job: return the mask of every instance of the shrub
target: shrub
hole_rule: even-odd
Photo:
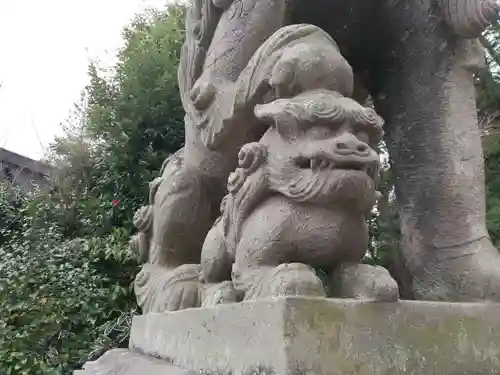
[[[37,192],[27,197],[8,185],[0,187],[0,301],[0,326],[3,336],[0,340],[0,374],[32,374],[37,375],[70,374],[87,360],[96,358],[109,348],[126,344],[131,316],[136,306],[131,284],[138,267],[128,247],[133,212],[147,199],[148,183],[156,174],[167,156],[181,147],[184,137],[183,117],[184,113],[180,100],[177,79],[177,67],[183,39],[184,6],[173,5],[160,12],[150,11],[136,17],[123,31],[124,46],[118,53],[118,62],[110,72],[104,72],[95,63],[89,66],[90,81],[72,115],[66,123],[64,134],[51,145],[47,161],[56,167],[55,181],[57,189],[52,198]]]
[[[17,188],[8,183],[0,181],[0,246],[4,243],[16,233],[22,225],[23,217],[23,209],[26,205],[26,196]]]
[[[0,373],[7,375],[19,374],[48,375],[70,374],[87,360],[97,357],[109,348],[126,344],[131,315],[134,311],[135,305],[131,284],[137,265],[127,244],[129,233],[118,228],[104,238],[92,238],[64,239],[53,217],[57,210],[57,204],[40,194],[27,198],[17,194],[4,185],[0,189],[0,203],[3,217],[7,217],[9,221],[2,221],[3,234],[9,231],[9,239],[0,245],[0,298],[0,330],[3,336],[0,342]],[[16,231],[4,228],[13,227],[15,221]]]

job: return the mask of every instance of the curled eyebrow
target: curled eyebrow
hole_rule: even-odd
[[[366,131],[371,138],[379,138],[384,134],[382,129],[384,122],[372,108],[362,106],[357,102],[352,99],[335,94],[308,93],[292,98],[280,99],[270,104],[260,106],[261,110],[260,118],[273,121],[282,131],[287,132],[305,131],[315,125],[320,125],[328,127],[333,130],[344,124],[349,124],[353,129]]]
[[[384,121],[377,115],[368,115],[368,116],[364,113],[356,112],[358,113],[352,113],[349,120],[351,124],[355,130],[362,130],[368,132],[373,135],[377,135],[381,136],[384,134],[383,127]]]
[[[345,103],[330,103],[326,110],[310,112],[307,121],[299,122],[300,128],[305,129],[309,128],[312,124],[323,125],[328,127],[334,130],[344,124],[349,124],[353,131],[366,131],[371,138],[380,138],[384,135],[383,128],[384,122],[373,109],[365,107],[346,106]]]

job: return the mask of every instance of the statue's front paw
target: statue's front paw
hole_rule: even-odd
[[[242,298],[241,293],[235,289],[231,281],[226,281],[216,284],[209,284],[205,286],[203,293],[203,298],[202,307],[210,307],[215,306],[220,304],[224,304],[240,302]]]
[[[318,277],[313,269],[305,264],[297,263],[291,263],[289,264],[283,264],[277,267],[271,272],[271,276],[269,280],[269,288],[271,293],[275,296],[304,296],[325,297],[324,285]]]
[[[393,302],[399,300],[399,288],[397,283],[385,268],[377,266],[373,266],[365,264],[350,264],[342,264],[335,272],[334,277],[334,285],[335,297],[344,298],[351,298],[363,300],[369,300],[383,302]]]
[[[282,264],[276,267],[272,267],[268,266],[250,270],[233,270],[233,278],[237,287],[245,292],[245,300],[253,300],[263,298],[293,296],[326,297],[323,283],[318,277],[313,269],[305,264],[297,263],[291,263],[287,264]]]

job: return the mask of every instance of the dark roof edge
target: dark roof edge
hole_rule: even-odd
[[[27,157],[5,149],[0,146],[0,163],[4,162],[15,165],[22,169],[28,169],[32,172],[36,172],[41,174],[45,176],[49,176],[54,168],[40,161],[31,159]]]

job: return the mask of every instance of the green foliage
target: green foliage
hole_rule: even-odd
[[[87,134],[86,97],[82,96],[81,102],[75,106],[74,114],[66,123],[64,129],[64,136],[57,139],[51,146],[47,161],[55,167],[53,178],[56,188],[54,196],[59,204],[60,218],[60,224],[64,229],[64,237],[103,236],[112,230],[117,211],[121,209],[119,204],[116,208],[113,204],[114,197],[105,194],[101,188],[109,179],[117,177],[108,169],[106,156]]]
[[[137,16],[131,24],[124,29],[124,46],[118,54],[118,61],[113,68],[106,70],[91,62],[89,68],[90,81],[72,115],[66,123],[64,136],[56,139],[47,160],[58,167],[57,185],[59,198],[64,206],[66,234],[70,236],[103,235],[118,226],[132,230],[132,217],[136,209],[143,204],[147,196],[148,184],[157,174],[164,160],[182,146],[184,140],[183,109],[180,99],[177,78],[177,69],[184,37],[184,6],[173,5],[160,12],[151,10]],[[107,215],[114,206],[112,216]],[[115,208],[112,201],[119,202]]]
[[[93,352],[100,353],[110,347],[123,345],[127,337],[130,314],[135,306],[130,284],[138,266],[127,244],[129,233],[119,229],[103,238],[75,239],[64,239],[62,231],[53,218],[53,213],[58,211],[56,202],[40,193],[29,197],[11,196],[12,207],[7,199],[0,199],[1,208],[11,212],[14,204],[21,216],[17,216],[17,229],[9,233],[9,239],[0,245],[0,301],[0,328],[2,335],[0,342],[0,374],[69,374],[91,356]],[[4,198],[11,187],[1,184],[0,197]]]
[[[183,40],[184,6],[171,6],[164,12],[151,11],[139,16],[124,32],[125,46],[119,55],[119,61],[110,77],[105,78],[104,71],[99,69],[95,64],[91,64],[89,71],[91,82],[87,89],[88,100],[86,132],[100,159],[103,178],[99,181],[99,191],[107,200],[120,199],[121,209],[117,211],[114,224],[131,228],[131,219],[134,211],[144,200],[147,195],[148,183],[154,178],[165,158],[182,146],[184,139],[184,113],[180,99],[177,78],[177,70]]]
[[[487,68],[481,71],[476,80],[478,111],[483,127],[488,128],[492,121],[500,116],[500,29],[500,25],[497,24],[488,29],[484,36],[480,39],[486,51],[486,58]]]
[[[484,134],[483,139],[483,144],[485,156],[485,170],[487,202],[487,221],[488,229],[493,241],[497,247],[500,247],[500,134],[499,130],[500,124],[500,25],[497,24],[488,31],[482,41],[487,50],[487,57],[488,69],[482,73],[478,82],[478,107],[482,122]]]
[[[107,72],[94,63],[89,66],[90,82],[65,125],[64,134],[53,143],[47,159],[56,169],[54,181],[57,189],[51,197],[38,192],[26,197],[10,185],[0,184],[0,309],[0,374],[66,375],[81,367],[86,360],[94,359],[110,348],[127,345],[131,318],[136,306],[131,284],[138,266],[128,246],[133,212],[146,200],[148,183],[159,170],[164,159],[183,144],[183,112],[177,86],[177,67],[183,40],[184,7],[175,5],[161,12],[149,11],[139,16],[123,31],[124,47],[119,51],[117,64]]]
[[[2,183],[0,186],[0,246],[8,240],[9,238],[17,233],[22,226],[23,216],[23,209],[26,203],[26,198],[19,189],[9,184]]]
[[[494,132],[493,134],[485,135],[483,142],[485,151],[485,172],[487,184],[486,183],[487,205],[487,221],[488,229],[493,241],[498,248],[500,245],[500,134]]]

